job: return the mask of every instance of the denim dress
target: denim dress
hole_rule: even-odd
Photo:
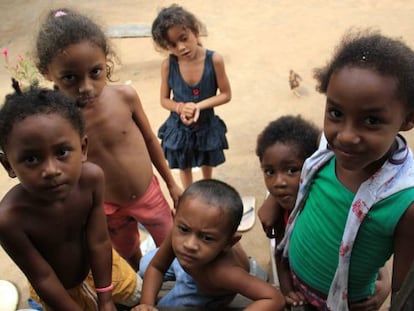
[[[170,168],[186,169],[194,167],[207,166],[216,166],[225,162],[225,158],[223,150],[228,148],[228,143],[225,135],[227,131],[226,125],[221,118],[216,115],[213,108],[200,110],[200,116],[198,121],[188,126],[182,123],[179,115],[175,112],[171,112],[168,118],[161,126],[158,131],[158,136],[161,140],[161,145]],[[213,96],[217,95],[217,82],[212,57],[214,52],[207,49],[205,60],[204,69],[201,80],[196,85],[190,85],[185,82],[181,75],[177,59],[175,55],[170,55],[169,62],[169,69],[168,84],[173,93],[173,100],[177,102],[192,102],[196,103]]]

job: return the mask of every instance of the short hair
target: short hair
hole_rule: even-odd
[[[305,120],[299,115],[296,116],[288,115],[287,116],[283,116],[269,123],[259,135],[257,139],[256,154],[259,158],[260,161],[262,161],[266,149],[272,146],[276,143],[280,143],[297,147],[300,155],[304,160],[310,156],[316,151],[319,137],[321,132],[316,125],[309,121]]]
[[[168,31],[171,27],[176,26],[182,26],[189,29],[196,35],[200,34],[201,25],[200,21],[190,12],[186,10],[182,7],[176,4],[172,4],[171,6],[163,8],[153,22],[151,31],[153,40],[157,47],[163,50],[167,50],[170,43],[168,39]]]
[[[43,74],[47,72],[48,66],[55,56],[61,51],[69,45],[81,43],[85,41],[89,41],[101,49],[105,56],[107,61],[107,78],[109,81],[113,71],[114,63],[116,56],[110,45],[107,37],[101,27],[90,18],[75,11],[67,8],[54,9],[50,11],[40,28],[37,36],[35,53],[36,59],[36,65],[39,71]]]
[[[225,182],[214,179],[203,179],[193,183],[188,187],[186,189],[179,200],[178,208],[184,201],[190,197],[200,197],[206,201],[210,205],[218,207],[228,214],[230,223],[229,234],[232,235],[236,232],[242,218],[243,212],[243,202],[237,190]]]
[[[396,97],[404,101],[409,108],[414,108],[414,51],[400,39],[395,39],[383,36],[377,31],[373,31],[369,29],[362,31],[349,31],[345,34],[340,43],[336,48],[332,59],[323,67],[314,70],[314,76],[318,83],[317,90],[322,93],[326,94],[329,82],[333,73],[347,66],[352,67],[364,68],[373,70],[382,75],[394,77],[397,83]]]
[[[6,96],[4,105],[0,108],[0,147],[5,153],[7,148],[9,136],[14,126],[17,122],[21,121],[30,116],[40,114],[56,114],[68,121],[79,134],[81,138],[85,132],[83,119],[80,111],[76,104],[76,100],[65,96],[60,91],[43,88],[32,87],[28,90],[23,92],[16,92]]]

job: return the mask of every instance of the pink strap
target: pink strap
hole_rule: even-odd
[[[95,289],[97,293],[103,293],[108,292],[113,290],[113,286],[112,282],[109,286],[101,288],[97,288]]]

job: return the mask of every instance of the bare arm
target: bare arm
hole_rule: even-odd
[[[112,246],[107,227],[106,217],[103,209],[104,187],[104,176],[103,172],[98,166],[88,163],[83,165],[84,173],[88,175],[87,182],[91,185],[95,185],[95,188],[93,192],[93,205],[90,212],[86,226],[87,230],[87,239],[91,269],[96,289],[97,288],[103,288],[112,284]],[[116,309],[112,301],[112,292],[110,291],[103,293],[97,293],[99,310],[116,310]]]
[[[171,90],[168,84],[169,66],[169,57],[162,62],[161,69],[161,79],[160,96],[160,100],[162,107],[170,111],[174,111],[178,113],[180,113],[180,111],[176,111],[177,106],[176,105],[177,103],[170,98],[171,94]]]
[[[66,290],[50,265],[38,251],[32,243],[30,239],[23,231],[19,230],[20,227],[18,219],[9,213],[2,212],[0,218],[0,243],[4,249],[15,263],[26,276],[38,295],[52,308],[56,310],[69,311],[83,311],[68,294]],[[7,207],[3,202],[0,206],[1,211]]]
[[[394,236],[394,257],[393,261],[392,284],[392,294],[396,293],[400,288],[407,274],[414,259],[414,249],[412,246],[412,242],[414,239],[414,231],[412,228],[414,221],[414,202],[407,210],[401,218],[396,228]]]
[[[277,253],[279,254],[275,255],[277,271],[281,290],[285,297],[287,305],[302,305],[306,303],[306,299],[300,292],[295,290],[292,280],[290,272],[290,267],[287,258],[282,258],[282,253]]]
[[[225,290],[238,293],[254,301],[246,308],[243,310],[252,311],[256,310],[259,311],[280,311],[284,310],[285,302],[283,296],[279,290],[278,290],[270,284],[250,274],[246,271],[239,267],[224,267],[211,275],[211,281],[214,284],[221,284],[221,287]]]
[[[134,89],[129,87],[131,95],[130,100],[132,101],[133,111],[133,117],[142,134],[152,162],[159,173],[165,182],[168,188],[170,195],[173,200],[175,207],[178,203],[178,199],[181,195],[183,191],[176,183],[166,162],[163,151],[157,137],[155,135],[151,128],[151,126],[142,106],[141,102],[137,93]]]
[[[160,247],[152,259],[147,268],[144,275],[143,284],[140,303],[141,305],[134,308],[130,311],[147,310],[153,310],[152,308],[156,303],[156,299],[163,282],[163,278],[165,273],[168,269],[172,262],[175,256],[172,248],[171,239],[171,232],[162,243]]]
[[[278,205],[276,199],[272,195],[268,195],[268,197],[264,201],[262,205],[258,211],[258,216],[262,224],[263,229],[266,234],[267,238],[274,238],[278,232],[277,231],[279,228],[278,224],[280,224],[280,221],[283,221],[283,216],[284,212],[282,208]]]

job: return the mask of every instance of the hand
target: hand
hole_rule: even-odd
[[[288,305],[295,306],[299,305],[303,305],[307,303],[307,302],[306,298],[299,292],[291,291],[285,296],[286,304]]]
[[[194,124],[194,122],[193,118],[189,118],[187,117],[183,114],[181,114],[180,117],[181,122],[185,125],[188,126],[192,124],[193,122]]]
[[[373,296],[370,297],[366,300],[362,302],[358,303],[352,303],[350,306],[350,310],[353,311],[360,311],[379,310],[390,292],[390,288],[385,288],[377,285],[382,281],[377,281],[376,284],[376,288]]]
[[[178,204],[179,197],[182,195],[183,191],[175,182],[171,185],[167,185],[168,187],[169,193],[173,201],[174,207],[175,208],[177,208]]]
[[[200,114],[200,110],[197,104],[192,102],[188,102],[183,105],[181,110],[180,117],[181,121],[186,125],[190,125],[198,120]]]
[[[135,307],[130,310],[132,311],[158,311],[158,309],[153,306],[144,304],[139,304],[141,305],[135,306]]]
[[[390,293],[391,289],[391,279],[387,267],[384,267],[380,269],[377,280],[375,284],[375,290],[374,294],[364,301],[359,303],[354,303],[350,305],[350,310],[355,311],[360,311],[365,310],[363,311],[374,310],[379,310]]]

